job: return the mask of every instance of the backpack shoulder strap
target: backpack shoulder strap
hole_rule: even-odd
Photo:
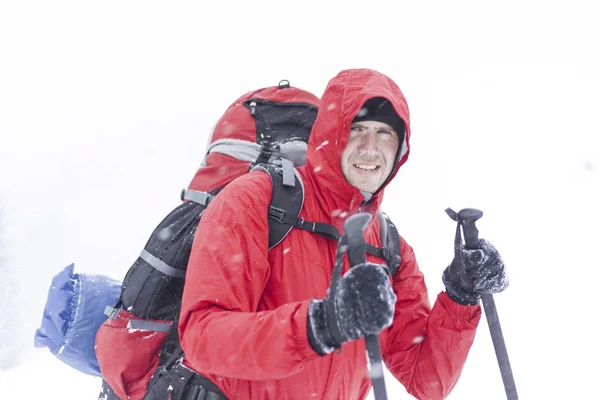
[[[269,250],[280,243],[294,227],[312,232],[333,240],[338,240],[341,235],[337,229],[332,225],[320,222],[311,222],[299,217],[304,201],[304,188],[302,180],[299,174],[290,161],[285,159],[281,159],[271,163],[266,163],[255,166],[252,170],[260,170],[270,175],[272,186],[272,196],[268,212],[269,236]]]
[[[401,264],[400,245],[400,236],[397,229],[388,216],[379,210],[378,217],[380,225],[380,235],[383,251],[383,257],[386,261],[392,277],[394,277],[398,270]]]
[[[269,205],[268,216],[269,235],[268,246],[269,250],[281,242],[293,228],[293,218],[298,216],[302,207],[304,200],[304,192],[302,182],[293,166],[283,162],[281,167],[268,163],[264,163],[256,166],[251,170],[260,170],[266,173],[270,176],[272,184],[272,194],[271,201]]]

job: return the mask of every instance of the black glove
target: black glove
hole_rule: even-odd
[[[329,290],[325,299],[312,301],[309,308],[308,317],[308,333],[310,344],[317,353],[326,354],[341,347],[342,344],[350,340],[355,340],[370,334],[377,334],[392,323],[394,313],[396,297],[392,288],[386,266],[369,263],[364,263],[351,268],[338,282],[336,290]]]
[[[449,297],[456,302],[465,305],[477,305],[482,293],[487,293],[491,294],[501,292],[507,288],[509,282],[505,270],[504,264],[498,252],[492,244],[484,239],[480,239],[478,249],[468,250],[461,244],[455,245],[455,256],[452,262],[445,270],[443,274],[442,279]],[[466,279],[461,278],[461,270],[464,274]]]

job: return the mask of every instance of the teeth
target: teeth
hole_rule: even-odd
[[[374,166],[358,165],[355,164],[354,166],[360,169],[369,171],[373,171],[378,168],[378,166]]]

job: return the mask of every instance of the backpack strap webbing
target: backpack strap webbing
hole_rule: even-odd
[[[182,201],[187,200],[207,207],[210,202],[216,195],[220,190],[218,190],[211,192],[204,192],[188,189],[183,189],[180,197]]]
[[[390,270],[390,274],[393,278],[401,265],[400,244],[400,236],[396,227],[388,216],[384,212],[378,212],[378,217],[380,225],[380,235],[383,253],[382,258],[384,258]]]
[[[338,240],[341,235],[335,227],[329,224],[324,223],[307,221],[297,216],[291,214],[284,209],[271,205],[269,207],[269,218],[281,224],[289,225],[289,226],[312,232],[333,240]]]

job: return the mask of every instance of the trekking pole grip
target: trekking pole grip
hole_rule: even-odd
[[[467,208],[459,211],[458,216],[459,221],[462,226],[466,245],[467,249],[477,249],[479,244],[479,239],[478,237],[479,233],[475,223],[479,219],[483,216],[483,212],[479,210],[471,208]]]
[[[506,394],[508,400],[518,400],[518,396],[506,347],[493,295],[488,293],[481,293],[482,303],[488,324],[501,374]],[[477,249],[479,245],[478,231],[475,222],[483,216],[483,212],[479,210],[471,208],[467,208],[459,211],[457,215],[458,221],[462,226],[467,249]],[[461,270],[461,277],[466,278],[466,273]]]
[[[372,218],[369,213],[360,213],[352,216],[347,219],[344,224],[344,229],[348,239],[348,257],[351,267],[366,262],[366,243],[363,236],[366,227]]]

